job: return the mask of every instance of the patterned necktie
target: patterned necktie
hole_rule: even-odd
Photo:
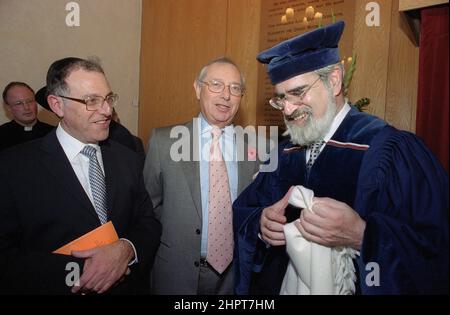
[[[96,154],[97,150],[92,146],[86,145],[81,152],[84,155],[89,158],[89,169],[88,173],[89,177],[89,181],[94,202],[94,207],[97,213],[100,220],[101,224],[105,224],[107,221],[106,193],[106,188],[104,175],[98,162]]]
[[[310,150],[310,156],[308,161],[306,165],[307,169],[310,170],[313,164],[317,158],[320,153],[320,149],[325,142],[325,141],[322,140],[320,141],[315,142],[308,147]]]
[[[233,247],[232,210],[228,176],[225,163],[219,145],[219,139],[223,131],[216,127],[212,130],[213,138],[210,151],[209,174],[208,235],[207,255],[206,259],[211,266],[221,275],[231,262],[233,257]]]

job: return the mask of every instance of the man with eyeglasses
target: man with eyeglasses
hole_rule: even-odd
[[[44,136],[52,130],[54,126],[42,122],[37,119],[37,112],[38,112],[34,91],[29,85],[23,82],[11,82],[5,86],[2,96],[5,106],[14,119],[0,126],[0,151],[12,146],[25,142],[39,138]]]
[[[258,169],[258,163],[239,150],[248,148],[247,141],[237,134],[232,123],[238,109],[245,90],[244,79],[236,65],[228,58],[220,58],[212,61],[203,67],[194,83],[194,90],[200,106],[200,113],[198,117],[186,124],[153,129],[144,168],[144,177],[147,189],[152,199],[157,217],[163,225],[162,239],[152,272],[152,294],[183,294],[196,295],[233,294],[233,274],[232,269],[233,243],[231,203],[243,189],[247,186]],[[177,159],[177,144],[184,140],[179,138],[180,134],[189,134],[180,153],[188,155],[186,159]],[[236,144],[243,143],[243,148]]]
[[[118,118],[117,114],[113,107],[113,110],[109,126],[109,134],[108,139],[113,140],[129,148],[137,153],[140,157],[143,165],[145,158],[145,151],[141,140],[137,137],[132,134],[126,127],[121,124]],[[51,112],[53,112],[50,107],[47,100],[47,88],[48,87],[44,86],[35,93],[36,100],[42,107]]]
[[[278,147],[278,169],[269,173],[261,173],[234,203],[236,246],[235,254],[236,292],[240,294],[324,294],[325,281],[331,279],[331,287],[343,283],[351,294],[437,294],[448,293],[448,208],[448,175],[435,157],[415,135],[394,128],[375,116],[360,112],[343,96],[343,68],[340,61],[338,43],[344,29],[344,22],[338,22],[287,40],[259,54],[257,59],[268,66],[268,74],[274,86],[275,95],[268,103],[282,111],[290,138]],[[336,260],[316,261],[312,253],[313,248],[330,249],[350,256],[344,264],[340,264],[340,256]],[[330,279],[325,274],[327,261],[333,269]],[[305,259],[293,262],[291,254],[298,254]],[[303,209],[292,206],[303,203]]]
[[[159,245],[161,225],[154,217],[152,204],[144,185],[140,160],[136,153],[124,146],[108,138],[112,109],[119,97],[112,91],[100,65],[94,61],[71,57],[55,61],[50,67],[47,74],[47,98],[50,108],[61,119],[58,127],[43,138],[19,146],[0,154],[0,258],[0,294],[140,294],[149,292],[149,272]],[[95,241],[99,246],[85,250],[71,251],[70,255],[54,254],[56,250],[108,222],[112,223],[119,239],[111,242]]]

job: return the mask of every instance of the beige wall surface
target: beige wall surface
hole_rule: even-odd
[[[55,60],[69,56],[74,56],[83,58],[94,56],[100,58],[110,84],[113,91],[119,94],[119,101],[116,108],[122,123],[133,133],[137,134],[139,83],[139,67],[141,12],[142,0],[79,0],[75,1],[61,0],[0,0],[0,90],[10,81],[24,81],[36,90],[45,85],[45,78],[49,65]],[[71,2],[78,3],[80,10],[80,26],[70,27],[66,25],[66,16],[72,12],[66,10],[66,5]],[[58,122],[53,115],[42,109],[39,114],[40,119],[54,124]],[[5,109],[0,106],[0,124],[9,120]]]

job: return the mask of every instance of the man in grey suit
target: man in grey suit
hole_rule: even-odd
[[[232,220],[231,204],[251,181],[253,176],[258,170],[258,164],[255,154],[256,150],[245,141],[242,133],[237,133],[232,123],[245,90],[245,85],[243,77],[235,64],[227,58],[219,58],[205,65],[194,83],[194,87],[201,111],[198,117],[183,125],[160,128],[153,130],[144,167],[144,180],[154,206],[156,215],[163,225],[163,232],[151,278],[152,294],[200,294],[204,295],[223,294],[233,294],[233,273],[232,268],[233,236],[232,229],[222,231],[222,235],[216,238],[211,234],[214,230],[212,220],[217,220],[226,227],[231,227]],[[221,186],[217,197],[209,186],[213,174],[209,158],[215,139],[219,144],[224,172],[228,178],[227,185]],[[229,255],[229,259],[223,259],[222,267],[217,267],[211,260],[213,241],[219,242],[217,248],[221,259]],[[220,214],[215,215],[211,210],[213,201],[217,199],[228,200],[227,205]],[[220,129],[219,138],[212,138],[213,128]]]

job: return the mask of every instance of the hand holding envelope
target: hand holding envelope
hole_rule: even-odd
[[[113,243],[119,239],[116,231],[111,221],[108,222],[65,245],[54,251],[53,253],[58,254],[71,255],[71,251],[79,251],[91,249],[101,246]]]
[[[72,256],[79,258],[84,258],[85,261],[82,275],[79,282],[79,286],[74,286],[71,293],[86,292],[102,294],[122,280],[125,275],[129,273],[128,264],[132,259],[134,255],[134,252],[130,244],[124,240],[119,240],[111,244],[84,251],[73,251]]]
[[[111,221],[105,224],[58,249],[53,253],[71,255],[78,258],[84,258],[85,260],[83,272],[79,282],[79,286],[72,287],[72,293],[87,292],[104,293],[117,283],[123,280],[124,276],[130,274],[130,270],[127,263],[134,257],[134,252],[130,245],[127,241],[119,240],[118,236]]]

